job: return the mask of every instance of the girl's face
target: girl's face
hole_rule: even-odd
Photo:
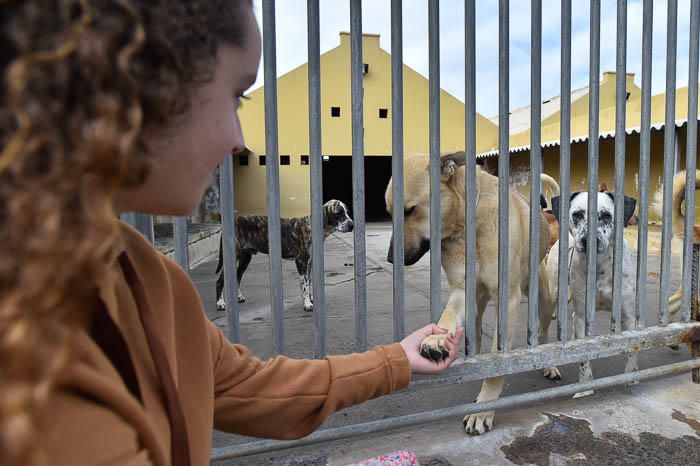
[[[252,8],[248,8],[245,47],[237,47],[223,44],[219,46],[216,69],[212,80],[194,91],[188,111],[177,119],[177,123],[161,132],[156,138],[148,142],[154,157],[148,177],[140,187],[119,192],[115,200],[115,209],[120,212],[133,211],[166,215],[184,215],[192,213],[198,206],[206,189],[210,186],[215,168],[231,152],[237,153],[244,149],[244,141],[237,112],[243,92],[255,82],[260,58],[261,48],[260,32]]]

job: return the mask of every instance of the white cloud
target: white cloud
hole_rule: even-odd
[[[498,113],[498,3],[492,0],[477,0],[476,4],[477,110],[488,117]],[[464,100],[464,2],[460,0],[442,0],[440,4],[440,42],[441,88]],[[530,105],[530,2],[512,1],[510,5],[510,109]],[[307,62],[307,5],[305,0],[278,0],[276,4],[277,64],[278,76]],[[422,74],[428,77],[428,0],[405,0],[403,4],[403,32],[404,62]],[[543,0],[542,51],[542,98],[560,94],[560,2],[556,0]],[[589,2],[575,1],[572,6],[572,89],[587,85],[589,69]],[[322,53],[339,45],[339,31],[349,31],[349,0],[320,0],[320,41]],[[666,29],[667,5],[666,1],[654,1],[652,69],[652,93],[665,91]],[[635,73],[636,84],[641,84],[642,0],[630,0],[628,7],[628,24],[627,71]],[[380,45],[387,51],[391,51],[390,0],[363,1],[363,32],[381,34]],[[601,48],[600,71],[614,70],[616,47],[616,1],[601,0]],[[678,0],[677,86],[687,85],[690,0]],[[262,26],[261,0],[255,0],[255,8]],[[262,61],[256,87],[263,85]]]

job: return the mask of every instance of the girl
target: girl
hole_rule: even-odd
[[[264,362],[252,357],[244,347],[229,343],[217,327],[207,321],[193,283],[178,266],[161,255],[135,231],[117,220],[118,212],[133,211],[179,216],[194,210],[224,154],[245,148],[236,111],[244,91],[255,81],[260,55],[260,35],[250,0],[0,0],[0,344],[0,457],[4,465],[33,464],[207,465],[213,428],[246,435],[286,439],[302,437],[317,428],[329,413],[406,386],[412,373],[441,373],[454,359],[461,332],[446,338],[451,357],[437,365],[419,356],[418,343],[427,335],[445,332],[431,324],[397,344],[377,347],[365,353],[303,361],[280,357]]]

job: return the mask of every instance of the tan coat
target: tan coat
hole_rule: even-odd
[[[213,428],[237,434],[284,439],[300,438],[313,431],[333,412],[407,386],[410,380],[410,371],[405,353],[399,344],[377,347],[366,353],[342,356],[331,356],[324,360],[297,360],[279,356],[264,362],[251,356],[245,347],[229,343],[219,329],[206,318],[197,292],[190,278],[173,262],[155,250],[137,231],[121,224],[124,252],[115,266],[115,276],[99,287],[103,306],[98,306],[90,325],[75,337],[76,350],[40,419],[42,436],[39,441],[51,464],[80,465],[96,464],[143,465],[166,465],[172,463],[171,447],[177,457],[178,446],[171,443],[171,431],[182,427],[169,416],[167,384],[176,388],[179,413],[184,417],[190,460],[193,465],[208,465]],[[149,332],[155,333],[162,344],[165,364],[154,365],[155,353]],[[155,317],[148,326],[143,315],[147,306]],[[163,366],[167,366],[173,376],[163,383]],[[126,271],[123,260],[125,256],[137,278]],[[134,281],[140,282],[143,293],[135,292]]]

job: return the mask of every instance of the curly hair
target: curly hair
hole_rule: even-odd
[[[0,456],[5,464],[34,464],[43,462],[36,440],[39,414],[71,352],[71,338],[88,320],[98,298],[98,283],[112,272],[119,237],[111,199],[120,188],[136,186],[144,181],[149,169],[149,138],[172,122],[175,116],[187,110],[192,91],[213,77],[219,43],[243,47],[245,16],[252,2],[232,0],[38,0],[12,1],[0,0],[0,191]]]

